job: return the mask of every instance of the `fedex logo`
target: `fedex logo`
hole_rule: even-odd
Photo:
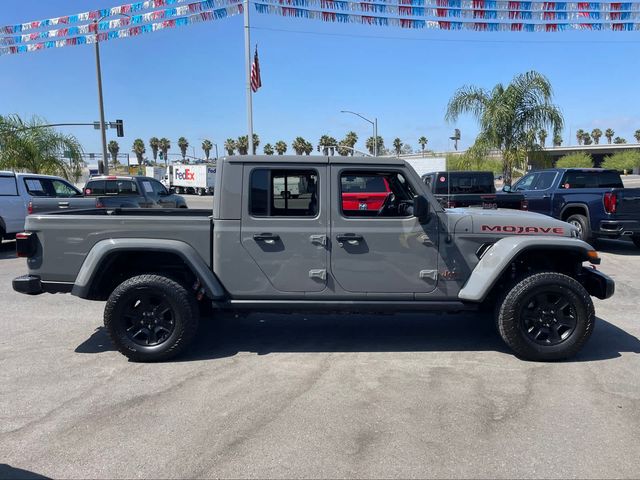
[[[195,172],[194,172],[187,168],[183,171],[177,171],[175,172],[175,176],[177,179],[190,181],[188,180],[195,180]]]
[[[497,225],[493,226],[487,225],[481,225],[481,231],[496,232],[519,234],[541,234],[564,235],[564,228],[560,227],[541,227],[529,226]]]

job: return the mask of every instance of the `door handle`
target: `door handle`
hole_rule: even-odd
[[[262,241],[266,243],[267,244],[274,244],[275,242],[280,240],[280,239],[279,235],[270,233],[260,233],[262,234],[257,234],[253,235],[253,239],[256,241]]]
[[[543,199],[547,199],[550,198],[550,195],[546,194],[542,196]]]
[[[423,234],[419,236],[419,240],[426,246],[432,246],[434,245],[432,240],[430,239],[428,235],[424,234]]]
[[[68,201],[66,202],[60,201],[62,202],[58,202],[59,207],[67,207],[69,206],[69,202]]]
[[[344,234],[340,234],[336,236],[339,246],[343,246],[345,241],[350,245],[357,245],[364,240],[363,236],[352,233],[348,233]]]

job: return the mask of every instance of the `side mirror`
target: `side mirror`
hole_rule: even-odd
[[[511,185],[505,185],[502,187],[502,191],[506,193],[510,193],[512,192],[512,188]]]
[[[168,194],[171,195],[175,194],[176,192],[174,188],[169,188],[168,190]]]
[[[420,219],[424,219],[428,218],[430,212],[429,207],[429,203],[426,197],[417,194],[414,198],[413,211],[414,209],[414,216]]]

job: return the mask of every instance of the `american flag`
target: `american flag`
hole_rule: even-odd
[[[254,57],[251,69],[251,88],[254,93],[262,86],[261,79],[259,62],[257,48],[257,44],[256,47]]]

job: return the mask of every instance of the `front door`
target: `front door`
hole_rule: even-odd
[[[327,287],[327,197],[325,193],[327,169],[326,165],[310,165],[304,168],[291,169],[285,165],[245,165],[243,171],[243,185],[249,185],[247,208],[243,208],[242,216],[241,237],[242,246],[259,267],[268,282],[278,291],[302,295],[306,292],[319,292]]]
[[[526,192],[526,197],[528,204],[528,209],[531,211],[547,215],[552,215],[552,186],[554,183],[557,173],[552,171],[537,172],[533,181]]]
[[[434,216],[427,223],[421,223],[413,214],[413,196],[422,189],[403,176],[401,170],[375,168],[355,168],[334,164],[331,168],[332,188],[331,251],[331,272],[337,283],[346,291],[371,294],[400,294],[429,293],[435,289],[438,281],[438,245],[437,222]],[[364,188],[377,183],[386,185],[390,190],[377,210],[346,210],[343,195],[347,191],[353,193],[358,184]],[[381,176],[385,182],[376,182]]]

